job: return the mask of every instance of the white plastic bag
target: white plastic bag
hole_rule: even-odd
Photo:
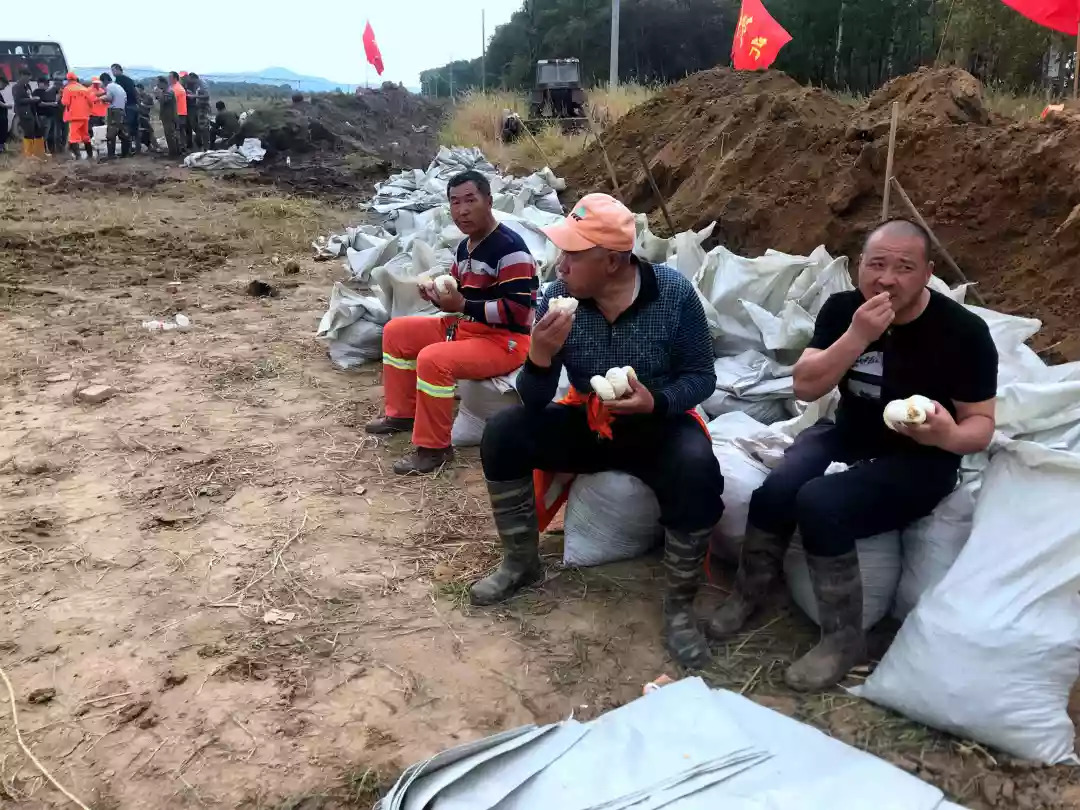
[[[457,416],[452,429],[452,444],[457,447],[479,446],[486,422],[500,411],[521,403],[514,386],[518,371],[510,375],[482,380],[460,380],[457,386],[460,402]]]
[[[734,356],[718,358],[713,365],[717,380],[715,393],[701,405],[710,418],[734,411],[742,411],[763,424],[786,420],[790,416],[789,407],[794,401],[793,380],[790,367],[781,364],[756,350],[748,350]]]
[[[855,693],[933,727],[995,747],[1023,759],[1049,763],[1077,762],[1073,751],[1075,731],[1066,709],[1080,667],[1080,526],[1075,505],[1080,486],[1080,455],[1021,441],[1004,441],[991,457],[977,502],[972,534],[956,562],[941,582],[918,603],[875,672]]]
[[[866,629],[871,628],[887,615],[893,602],[901,572],[900,531],[891,531],[856,541],[863,588],[863,624]],[[789,546],[784,559],[784,571],[789,590],[795,602],[815,624],[819,623],[818,603],[813,588],[805,550],[797,533]]]
[[[586,567],[630,559],[644,554],[657,544],[663,533],[659,523],[660,509],[654,492],[638,478],[622,472],[610,471],[591,475],[579,475],[572,483],[567,501],[564,525],[565,541],[563,562],[569,566]]]
[[[964,482],[941,502],[931,514],[906,527],[901,533],[903,566],[892,615],[899,619],[905,618],[923,595],[935,587],[947,573],[961,552],[971,533],[977,494],[981,485],[981,475],[972,472]]]

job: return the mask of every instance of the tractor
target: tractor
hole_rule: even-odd
[[[581,84],[581,65],[577,58],[542,60],[537,62],[535,86],[530,98],[530,117],[524,121],[515,113],[504,111],[503,140],[509,142],[515,140],[523,134],[524,127],[534,134],[548,126],[557,125],[566,133],[584,129],[587,125],[585,114],[586,96]]]

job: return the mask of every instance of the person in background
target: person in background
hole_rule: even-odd
[[[90,90],[81,84],[76,74],[69,72],[66,77],[67,81],[60,99],[64,110],[64,119],[68,126],[68,143],[74,158],[89,159],[93,154],[90,132],[90,121],[92,108],[94,101]],[[80,147],[85,147],[85,154],[80,154]]]
[[[211,99],[207,85],[196,73],[192,72],[187,77],[187,85],[191,94],[189,98],[189,106],[193,97],[194,105],[194,114],[190,123],[199,148],[206,150],[212,148],[212,142],[210,138]]]
[[[108,103],[106,141],[107,139],[107,159],[111,160],[116,157],[116,142],[118,136],[121,141],[121,157],[129,157],[131,152],[131,143],[126,124],[126,116],[127,100],[125,90],[107,73],[103,73],[100,77],[104,90],[104,96]]]
[[[183,127],[181,133],[181,139],[183,143],[186,139],[186,147],[189,151],[195,149],[195,142],[194,138],[195,130],[194,124],[196,115],[195,98],[195,91],[190,87],[189,76],[189,72],[182,70],[179,74],[181,85],[184,87],[186,96],[186,113]]]
[[[6,145],[10,134],[9,121],[9,112],[13,109],[14,105],[6,101],[4,96],[10,85],[5,75],[0,74],[0,153],[6,152]]]
[[[33,94],[31,83],[31,74],[28,69],[24,68],[19,71],[19,78],[12,90],[15,113],[19,123],[23,139],[23,148],[22,153],[24,157],[36,157],[44,155],[44,146],[40,139],[36,111],[37,99]]]
[[[386,415],[367,424],[367,433],[385,435],[411,431],[415,450],[392,466],[396,474],[431,473],[453,458],[451,437],[456,380],[464,379],[478,380],[507,374],[521,366],[528,353],[538,284],[535,261],[519,234],[494,219],[489,181],[479,172],[467,171],[452,177],[447,186],[452,220],[465,236],[458,246],[450,274],[455,284],[444,288],[429,281],[421,287],[421,295],[443,313],[442,317],[396,317],[387,324],[383,336],[383,379]]]
[[[43,143],[45,153],[49,155],[57,154],[55,130],[56,112],[59,105],[57,98],[57,92],[51,85],[47,78],[42,77],[37,80],[37,88],[32,92],[36,100],[37,128]]]
[[[133,146],[134,153],[138,154],[140,150],[139,123],[139,94],[135,82],[124,73],[123,67],[117,63],[112,63],[111,68],[115,82],[124,90],[127,99],[124,114],[128,137]]]
[[[227,111],[224,101],[217,101],[216,106],[216,115],[211,128],[210,138],[212,147],[219,138],[227,142],[237,134],[240,128],[239,116],[235,112]]]
[[[751,499],[735,589],[709,622],[709,635],[722,640],[741,631],[766,598],[770,586],[780,578],[784,553],[796,528],[800,531],[819,611],[822,641],[787,669],[785,680],[793,690],[816,691],[833,687],[866,658],[862,584],[856,540],[901,528],[929,514],[956,485],[962,456],[986,450],[994,434],[998,354],[985,321],[961,305],[927,287],[933,272],[930,237],[920,225],[904,220],[893,220],[873,229],[863,248],[856,290],[832,294],[819,313],[811,342],[793,369],[794,390],[798,399],[812,403],[839,387],[840,401],[835,422],[824,420],[800,434]],[[923,395],[936,403],[924,423],[889,429],[882,416],[888,401]],[[825,475],[832,461],[850,465],[845,472]]]
[[[138,141],[151,152],[159,152],[151,120],[154,99],[143,83],[138,83],[136,87],[138,94]]]
[[[184,149],[183,144],[187,143],[190,149],[190,131],[188,127],[188,98],[186,89],[181,82],[181,75],[186,76],[186,72],[181,74],[174,71],[169,73],[169,84],[171,92],[174,98],[173,102],[174,106],[175,131],[180,148]],[[170,155],[172,155],[172,149],[170,145]]]
[[[109,104],[104,95],[104,89],[100,77],[96,77],[91,80],[90,91],[93,101],[91,109],[91,117],[90,122],[91,130],[96,127],[105,126],[107,121]]]
[[[182,150],[180,144],[180,118],[178,111],[181,99],[186,99],[183,88],[179,83],[177,75],[173,72],[168,79],[163,76],[157,78],[157,97],[159,101],[159,113],[162,124],[163,134],[166,140],[169,156],[175,158],[180,157]],[[172,81],[175,76],[176,81]]]
[[[472,604],[489,605],[504,600],[544,575],[538,549],[539,531],[534,469],[553,474],[589,474],[617,470],[637,477],[655,492],[664,531],[663,639],[668,653],[684,668],[702,668],[711,658],[692,606],[704,579],[704,562],[711,532],[722,515],[724,481],[707,429],[693,409],[714,393],[716,382],[712,341],[705,312],[693,285],[677,271],[664,265],[652,265],[634,256],[635,214],[610,195],[597,193],[584,196],[563,221],[542,231],[562,253],[557,276],[538,306],[529,357],[516,382],[523,405],[502,410],[486,423],[481,446],[483,471],[505,559],[497,570],[470,588]],[[622,396],[602,403],[592,390],[590,378],[627,365],[637,372]],[[552,299],[569,296],[579,300],[573,315],[550,307]],[[558,403],[553,402],[563,370],[573,385],[569,396]]]

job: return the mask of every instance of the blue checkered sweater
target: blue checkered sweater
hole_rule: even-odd
[[[653,393],[656,415],[680,414],[697,406],[714,393],[716,381],[712,340],[703,308],[691,283],[672,268],[638,261],[641,282],[637,300],[611,324],[591,300],[580,300],[572,330],[563,349],[555,358],[550,368],[544,369],[527,362],[517,381],[518,392],[526,407],[540,409],[548,405],[555,395],[561,370],[565,366],[571,383],[577,391],[587,395],[592,390],[589,381],[593,375],[603,375],[612,367],[633,366],[641,382]],[[545,316],[551,298],[569,295],[565,285],[557,280],[537,304],[536,321]]]

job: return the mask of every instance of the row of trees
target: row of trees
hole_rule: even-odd
[[[1042,89],[1061,90],[1072,77],[1074,44],[1066,37],[1033,24],[998,0],[764,0],[769,11],[795,38],[781,53],[776,66],[802,81],[865,93],[893,77],[939,60],[962,66],[986,81],[1018,90]],[[537,59],[579,57],[587,85],[603,82],[608,78],[611,0],[523,0],[522,7],[490,37],[484,78],[480,59],[455,62],[420,74],[424,93],[445,96],[478,87],[528,88],[533,82]],[[679,80],[689,73],[729,63],[731,45],[739,14],[740,0],[621,0],[620,31],[620,79],[646,82]]]

